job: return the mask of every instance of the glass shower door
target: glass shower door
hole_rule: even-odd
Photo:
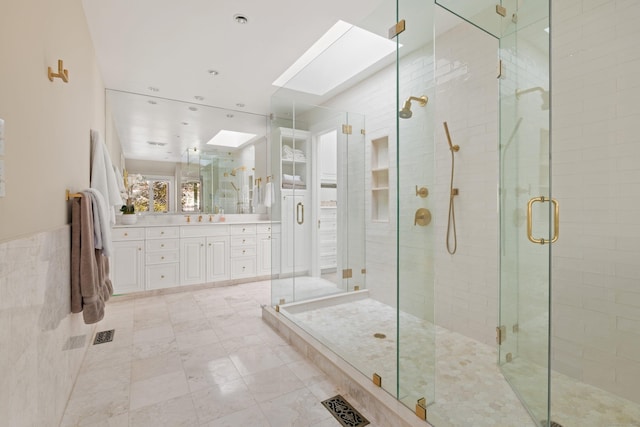
[[[499,348],[499,363],[504,376],[523,402],[535,422],[545,426],[549,425],[550,397],[550,255],[552,244],[558,237],[558,203],[551,195],[549,132],[549,71],[548,4],[541,2],[532,8],[516,11],[522,19],[515,23],[512,31],[500,37],[500,55],[505,73],[500,82],[501,122],[500,167],[500,228],[501,232],[500,313],[497,337]]]
[[[500,231],[500,267],[499,320],[496,330],[500,368],[503,375],[530,414],[535,425],[550,426],[550,346],[550,256],[552,241],[557,238],[558,225],[557,204],[551,195],[549,135],[550,126],[549,97],[549,1],[521,2],[513,0],[468,2],[460,0],[436,0],[438,4],[497,38],[500,44],[497,69],[500,91],[499,197]]]

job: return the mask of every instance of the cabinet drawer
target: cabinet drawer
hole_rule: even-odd
[[[117,241],[136,240],[140,240],[145,238],[145,229],[138,227],[133,227],[129,228],[112,228],[112,240]]]
[[[256,232],[259,234],[270,234],[272,230],[272,228],[271,224],[256,224]]]
[[[247,247],[235,247],[231,248],[231,257],[253,256],[257,255],[256,254],[256,247],[254,246],[249,246]]]
[[[146,255],[146,264],[158,264],[180,262],[179,255],[179,251],[170,251],[166,252],[148,253]]]
[[[172,238],[179,238],[179,227],[147,227],[146,230],[146,239]]]
[[[240,225],[232,225],[231,228],[231,235],[242,235],[255,234],[256,232],[256,224],[244,224]]]
[[[147,252],[160,251],[173,251],[171,250],[179,251],[179,239],[157,239],[155,240],[146,240],[146,248]]]
[[[146,289],[157,289],[178,286],[179,270],[179,263],[173,263],[171,264],[164,264],[154,265],[146,267]]]
[[[231,240],[231,248],[236,247],[255,246],[256,244],[256,237],[254,236],[242,236],[240,237],[232,237]]]
[[[225,225],[193,225],[189,226],[180,226],[180,237],[199,237],[216,236],[229,235],[229,226]]]
[[[234,278],[250,277],[254,277],[256,272],[256,257],[243,257],[239,258],[231,258],[231,277]]]

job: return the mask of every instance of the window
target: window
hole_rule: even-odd
[[[142,182],[137,182],[132,185],[132,201],[135,207],[136,212],[169,212],[171,205],[171,190],[173,179],[166,177],[154,177],[146,176]]]
[[[182,182],[181,195],[181,204],[183,212],[195,212],[200,211],[200,201],[201,183],[198,181],[188,181]]]

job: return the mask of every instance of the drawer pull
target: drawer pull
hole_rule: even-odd
[[[163,275],[161,275],[161,279],[164,279],[166,277]]]
[[[246,229],[244,228],[242,230],[244,233]]]
[[[164,260],[165,258],[166,257],[162,256],[161,259]]]
[[[246,250],[243,250],[242,253],[245,254],[246,252]]]
[[[213,244],[209,243],[208,246],[211,247],[212,245]]]
[[[242,270],[245,271],[246,267],[244,266],[243,265]]]
[[[128,235],[128,233],[125,232],[124,235],[126,238]]]
[[[163,235],[164,234],[164,230],[163,232],[162,230],[160,234]]]
[[[138,251],[141,251],[143,249],[140,247],[138,247]]]
[[[245,243],[246,241],[244,238],[242,242]]]
[[[162,244],[161,243],[161,247],[164,247],[166,245]]]
[[[204,244],[199,245],[202,247],[204,247]]]

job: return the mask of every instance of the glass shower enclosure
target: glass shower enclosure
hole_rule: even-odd
[[[511,396],[522,413],[521,425],[549,425],[549,258],[557,217],[551,192],[549,150],[549,95],[548,2],[520,5],[516,1],[499,4],[485,2],[397,0],[370,4],[357,22],[347,22],[348,29],[272,96],[270,171],[273,185],[272,306],[417,414],[435,425],[464,425],[464,420],[492,416],[491,402],[482,407],[474,400],[485,391],[467,388],[466,383],[482,387],[486,377]],[[349,50],[350,37],[367,33],[376,36],[384,55],[325,93],[315,94],[301,89],[319,69],[330,75],[337,68],[346,68],[365,49]],[[462,32],[487,41],[481,48],[468,50],[454,31],[460,17],[483,35]],[[445,250],[445,241],[458,238],[458,250]],[[462,376],[475,370],[471,382]],[[468,104],[453,103],[457,96]],[[349,53],[339,57],[333,49]],[[491,360],[480,362],[480,353]]]

